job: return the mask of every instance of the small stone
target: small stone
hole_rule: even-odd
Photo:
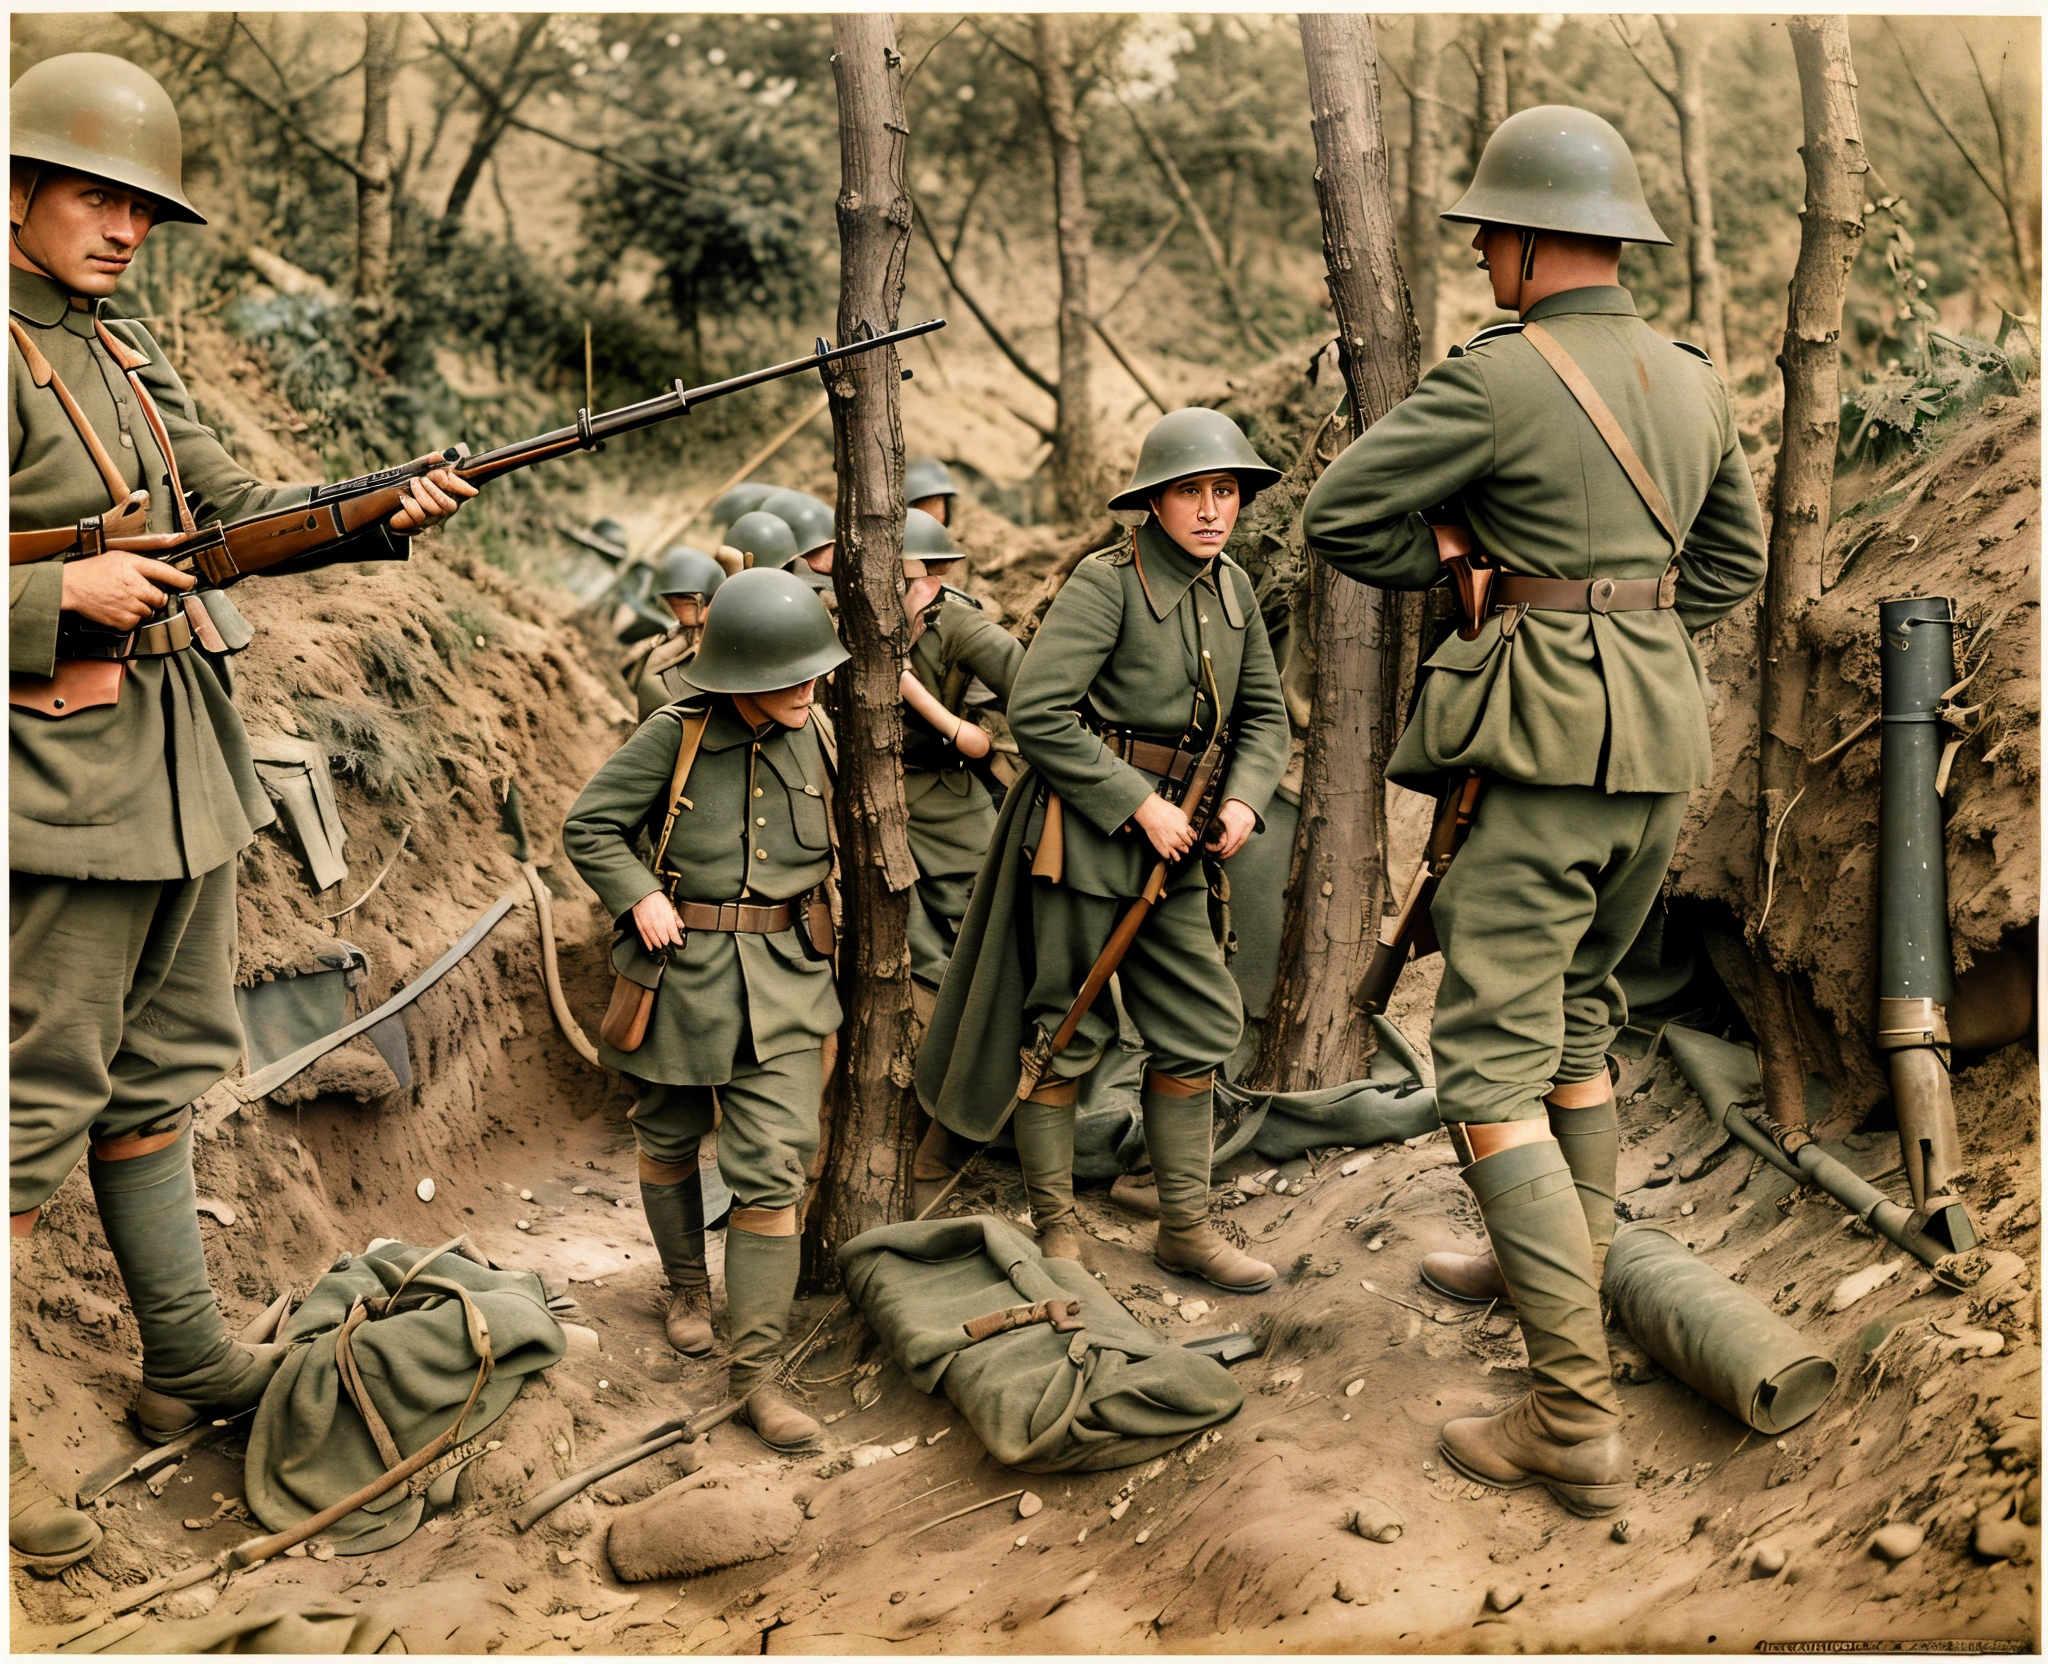
[[[1166,1291],[1161,1297],[1163,1304],[1170,1308],[1178,1308],[1182,1303],[1182,1297],[1171,1291]]]
[[[1488,1610],[1504,1614],[1520,1603],[1524,1592],[1519,1585],[1503,1584],[1493,1586],[1488,1590],[1485,1603]]]
[[[1180,1317],[1190,1323],[1197,1322],[1212,1309],[1207,1301],[1195,1300],[1185,1302],[1178,1308]]]
[[[1151,1534],[1149,1527],[1138,1532],[1133,1542],[1140,1545],[1144,1544],[1148,1541]]]
[[[610,1386],[608,1379],[600,1379],[597,1384],[599,1390],[608,1390]]]
[[[889,1597],[889,1604],[894,1605],[901,1604],[907,1597],[907,1591],[899,1590],[891,1593]]]
[[[325,1539],[316,1539],[307,1545],[310,1558],[322,1562],[330,1561],[335,1558],[336,1551],[332,1542]]]
[[[552,1442],[557,1455],[566,1458],[570,1455],[571,1447],[568,1440],[564,1437],[558,1435]]]
[[[588,1186],[582,1185],[572,1187],[572,1194],[580,1196],[587,1195],[590,1193]]]
[[[1673,1158],[1669,1152],[1664,1152],[1654,1156],[1653,1163],[1654,1168],[1662,1169],[1669,1166]]]
[[[1367,1242],[1366,1247],[1368,1252],[1377,1253],[1385,1247],[1385,1235],[1376,1235]]]
[[[1689,1201],[1682,1205],[1679,1211],[1682,1216],[1692,1216],[1695,1212],[1695,1204]]]
[[[1362,1377],[1349,1382],[1344,1389],[1344,1396],[1348,1398],[1355,1398],[1363,1391],[1365,1383]]]
[[[1871,1540],[1870,1549],[1873,1554],[1889,1562],[1900,1562],[1919,1551],[1925,1541],[1925,1532],[1921,1527],[1904,1522],[1895,1522],[1880,1529]]]
[[[523,1219],[515,1221],[517,1230],[524,1232],[530,1231],[532,1227],[530,1221]]]
[[[416,1196],[423,1202],[430,1202],[434,1200],[437,1188],[435,1182],[431,1177],[420,1179],[416,1187]]]
[[[1038,1514],[1043,1509],[1043,1501],[1035,1492],[1025,1491],[1017,1501],[1017,1516],[1021,1519],[1028,1519]]]
[[[1080,1546],[1085,1543],[1088,1533],[1088,1527],[1083,1527],[1075,1539],[1075,1546]]]
[[[889,1447],[893,1455],[900,1456],[906,1454],[915,1448],[919,1441],[913,1436],[894,1443]]]
[[[1988,1560],[2024,1561],[2029,1555],[2029,1536],[2019,1519],[1999,1517],[2001,1509],[1988,1509],[1978,1517],[1973,1536],[1973,1548],[1979,1556]]]
[[[1619,1544],[1628,1544],[1632,1539],[1634,1529],[1631,1521],[1624,1518],[1615,1521],[1610,1531],[1611,1540]]]
[[[518,1198],[523,1201],[530,1201],[534,1199],[534,1193],[529,1189],[522,1188],[518,1192]]]
[[[1342,1164],[1339,1170],[1340,1176],[1348,1177],[1353,1176],[1370,1164],[1372,1158],[1368,1156],[1360,1156]]]
[[[575,1563],[577,1557],[572,1551],[559,1547],[555,1552],[555,1556],[559,1564],[565,1566]]]
[[[1127,1497],[1118,1501],[1110,1510],[1110,1520],[1115,1521],[1121,1520],[1128,1511],[1131,1500]]]
[[[1354,1509],[1346,1523],[1355,1534],[1366,1540],[1383,1544],[1391,1543],[1399,1539],[1403,1530],[1403,1522],[1397,1513],[1386,1503],[1376,1498],[1366,1497]]]
[[[1361,1590],[1349,1582],[1340,1579],[1335,1585],[1332,1598],[1347,1604],[1362,1604],[1364,1598]]]
[[[1759,1545],[1752,1560],[1751,1575],[1755,1578],[1767,1578],[1775,1576],[1784,1569],[1787,1557],[1784,1548],[1774,1543]]]

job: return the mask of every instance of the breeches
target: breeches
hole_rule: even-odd
[[[1151,1055],[1151,1066],[1166,1074],[1196,1076],[1216,1068],[1232,1053],[1243,1030],[1243,1006],[1210,926],[1207,891],[1200,886],[1166,892],[1150,912],[1116,974],[1122,1002]],[[1093,896],[1041,879],[1032,879],[1031,900],[1036,967],[1026,1005],[1026,1022],[1052,1030],[1060,1023],[1131,900]],[[1106,991],[1083,1017],[1072,1044],[1052,1062],[1052,1072],[1061,1077],[1081,1076],[1091,1069],[1118,1032],[1113,1005]]]
[[[1628,1011],[1613,971],[1643,926],[1668,869],[1687,800],[1687,793],[1608,794],[1595,788],[1533,786],[1489,781],[1471,832],[1438,890],[1431,913],[1446,961],[1430,1035],[1440,1111],[1445,1122],[1503,1122],[1542,1116],[1544,1098],[1556,1085],[1595,1078]]]
[[[761,1063],[748,1054],[734,1061],[731,1080],[717,1087],[668,1084],[633,1080],[635,1099],[629,1117],[640,1151],[654,1160],[673,1165],[694,1165],[701,1139],[717,1125],[719,1171],[741,1207],[791,1208],[801,1200],[808,1168],[820,1141],[820,1101],[823,1087],[822,1048],[815,1046]]]
[[[64,879],[13,872],[10,897],[10,1213],[23,1213],[48,1201],[92,1144],[144,1129],[184,1108],[225,1076],[243,1053],[244,1037],[233,995],[236,961],[235,867],[231,861],[195,879],[151,882]]]

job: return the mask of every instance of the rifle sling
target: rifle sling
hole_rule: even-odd
[[[118,508],[129,499],[131,488],[70,391],[20,323],[10,315],[8,322],[9,335],[27,366],[34,386],[50,388],[87,449],[109,494],[112,506]]]
[[[140,409],[164,460],[169,477],[174,509],[180,530],[188,535],[197,531],[197,525],[184,494],[179,470],[172,445],[157,405],[142,379],[140,371],[149,363],[149,359],[120,341],[102,320],[95,317],[95,329],[103,347],[124,372],[137,399]]]
[[[1683,550],[1683,539],[1667,500],[1601,395],[1557,339],[1538,323],[1525,323],[1521,333],[1547,362],[1584,411],[1672,545],[1674,561]]]

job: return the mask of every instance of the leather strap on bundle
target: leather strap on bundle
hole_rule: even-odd
[[[1053,1298],[1031,1305],[1019,1306],[993,1312],[963,1323],[962,1327],[969,1340],[977,1342],[999,1334],[1044,1323],[1061,1333],[1074,1332],[1082,1328],[1080,1301],[1072,1298]]]

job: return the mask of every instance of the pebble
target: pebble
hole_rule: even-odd
[[[1369,1541],[1384,1544],[1398,1540],[1403,1530],[1403,1522],[1397,1513],[1386,1503],[1375,1498],[1368,1497],[1363,1499],[1352,1512],[1348,1524],[1355,1534]]]
[[[1347,1581],[1340,1580],[1334,1585],[1333,1598],[1346,1604],[1362,1604],[1364,1598],[1362,1592]]]
[[[1679,1211],[1682,1216],[1692,1216],[1695,1212],[1695,1205],[1689,1201],[1682,1205]]]
[[[1775,1544],[1764,1544],[1756,1549],[1752,1562],[1752,1577],[1766,1578],[1775,1576],[1784,1569],[1787,1557],[1784,1548]]]
[[[1178,1308],[1182,1302],[1182,1297],[1172,1291],[1167,1291],[1162,1296],[1162,1303],[1171,1308]]]
[[[1925,1532],[1921,1527],[1903,1522],[1896,1522],[1882,1528],[1873,1536],[1870,1546],[1871,1552],[1881,1558],[1894,1563],[1905,1560],[1921,1548],[1925,1539]]]
[[[608,1390],[610,1386],[608,1379],[600,1379],[597,1384],[599,1390]]]
[[[1366,1251],[1376,1253],[1382,1250],[1385,1245],[1385,1235],[1376,1235],[1366,1243]]]
[[[1017,1514],[1019,1518],[1030,1518],[1042,1511],[1043,1501],[1035,1492],[1026,1491],[1019,1499],[1017,1505]]]
[[[1351,1398],[1358,1396],[1363,1390],[1365,1383],[1362,1377],[1349,1382],[1344,1389],[1344,1397]]]
[[[1504,1584],[1490,1587],[1486,1596],[1486,1606],[1488,1610],[1505,1613],[1520,1603],[1523,1598],[1523,1590],[1519,1585]]]
[[[907,1597],[907,1591],[899,1590],[891,1593],[889,1597],[889,1604],[894,1605],[902,1603]]]
[[[1633,1525],[1627,1518],[1616,1520],[1610,1531],[1611,1540],[1620,1544],[1626,1544],[1631,1541],[1633,1533]]]
[[[1978,1555],[1989,1560],[2025,1560],[2029,1549],[2029,1535],[2017,1519],[1997,1517],[1999,1510],[1989,1509],[1978,1517],[1973,1538],[1973,1546]]]
[[[1085,1543],[1088,1533],[1088,1528],[1083,1527],[1075,1539],[1075,1546],[1080,1546]]]
[[[1110,1517],[1112,1521],[1121,1520],[1128,1511],[1130,1504],[1130,1498],[1124,1498],[1116,1503],[1110,1510]]]
[[[589,1186],[579,1185],[572,1187],[572,1194],[580,1196],[590,1194]]]
[[[516,1228],[523,1232],[530,1231],[532,1227],[530,1221],[524,1219],[516,1220]]]
[[[1135,1543],[1141,1545],[1146,1543],[1149,1539],[1151,1533],[1149,1527],[1138,1533],[1134,1540]]]
[[[530,1201],[534,1199],[534,1193],[529,1189],[522,1188],[518,1192],[518,1198],[523,1201]]]
[[[913,1436],[894,1443],[888,1447],[893,1455],[900,1456],[908,1453],[918,1445],[917,1437]]]
[[[431,1202],[435,1197],[437,1188],[434,1180],[430,1177],[421,1179],[416,1187],[416,1194],[421,1202]]]
[[[1275,1180],[1272,1188],[1275,1194],[1287,1194],[1289,1187],[1289,1181],[1283,1177]]]
[[[564,1566],[575,1563],[577,1556],[568,1549],[558,1548],[555,1552],[558,1563]]]
[[[1198,1321],[1211,1310],[1209,1303],[1201,1300],[1185,1301],[1178,1309],[1182,1320],[1192,1323]]]

